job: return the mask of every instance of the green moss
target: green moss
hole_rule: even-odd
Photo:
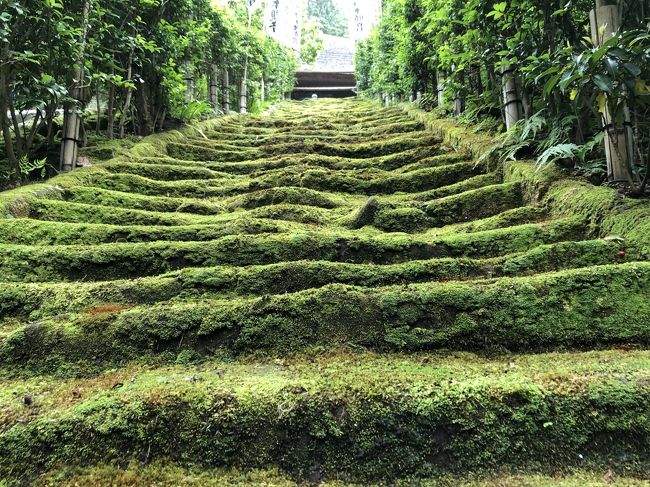
[[[87,181],[88,185],[104,189],[125,192],[131,192],[144,195],[183,198],[198,198],[226,196],[248,192],[249,182],[246,178],[226,183],[208,180],[159,181],[132,174],[113,174],[103,171],[93,173]]]
[[[396,208],[394,209],[384,209],[379,211],[374,217],[373,222],[375,226],[383,230],[391,232],[410,232],[412,233],[421,231],[429,227],[430,221],[425,212],[416,208]]]
[[[348,170],[329,171],[324,169],[313,169],[306,166],[299,166],[266,172],[263,176],[255,177],[251,183],[251,188],[260,189],[282,186],[297,186],[326,191],[336,191],[348,193],[375,194],[389,194],[405,191],[423,191],[449,185],[460,181],[468,174],[476,174],[481,171],[470,163],[460,163],[453,165],[419,170],[403,174],[392,174],[388,172],[379,170],[354,171]]]
[[[488,186],[435,200],[425,205],[423,209],[433,222],[434,227],[494,216],[522,205],[521,186],[517,183],[506,183],[504,184]]]
[[[455,195],[487,186],[495,185],[502,182],[500,176],[495,173],[487,173],[469,177],[457,183],[426,191],[420,192],[410,192],[400,193],[382,198],[383,200],[400,204],[408,204],[412,202],[423,202]]]
[[[0,473],[11,482],[28,481],[37,474],[64,464],[70,467],[106,462],[169,461],[200,467],[278,468],[297,479],[320,481],[335,478],[364,483],[403,478],[425,478],[503,466],[547,470],[606,462],[616,468],[641,470],[647,466],[649,389],[647,383],[648,352],[606,352],[586,354],[558,354],[487,361],[470,356],[444,356],[382,357],[369,354],[333,356],[289,362],[233,363],[214,361],[192,368],[180,366],[150,370],[132,367],[91,380],[62,383],[12,382],[7,390],[21,390],[4,415],[10,426],[0,434]],[[19,399],[29,390],[40,413],[30,417]]]
[[[141,242],[172,241],[209,241],[230,235],[248,235],[286,232],[290,229],[281,223],[252,217],[247,215],[213,224],[199,224],[171,226],[116,225],[80,223],[47,222],[27,219],[0,220],[0,243],[22,245],[78,245],[82,242],[86,245],[91,245],[120,242],[136,243]]]
[[[109,484],[115,487],[138,485],[154,485],[164,487],[220,487],[224,485],[263,485],[269,487],[296,487],[303,484],[275,469],[249,471],[184,468],[177,464],[155,462],[151,465],[135,462],[124,468],[108,465],[98,465],[91,468],[69,468],[51,472],[38,479],[35,485],[41,487],[75,487],[79,485],[90,487],[101,487]],[[392,482],[397,486],[406,486],[416,484],[423,487],[552,487],[607,487],[613,483],[621,487],[642,487],[648,485],[649,481],[617,474],[613,469],[596,471],[571,471],[565,474],[545,475],[531,473],[455,476],[445,476],[435,479],[411,479]],[[319,484],[328,487],[342,487],[356,485],[351,483],[331,480]]]
[[[191,167],[169,164],[142,164],[131,162],[120,162],[114,161],[103,165],[102,167],[112,173],[121,173],[138,175],[155,180],[167,181],[182,180],[219,180],[232,178],[232,176],[226,173],[222,173],[205,168],[197,167]]]
[[[99,188],[78,186],[66,189],[64,197],[68,202],[88,204],[160,212],[179,212],[194,213],[202,215],[216,215],[224,212],[225,208],[219,202],[202,199],[175,198],[148,196],[125,192],[113,191]]]
[[[29,200],[29,217],[33,219],[78,223],[82,222],[91,223],[108,224],[139,225],[154,226],[187,225],[214,222],[209,216],[198,215],[116,208],[112,206],[104,206],[97,204],[86,204],[34,198]]]
[[[433,240],[424,238],[416,239],[403,235],[369,237],[338,233],[307,232],[263,235],[236,235],[205,242],[179,242],[123,243],[115,244],[36,247],[0,244],[0,267],[5,281],[89,280],[97,280],[135,277],[156,274],[189,266],[240,265],[263,264],[307,259],[316,260],[387,263],[439,257],[456,257],[461,256],[490,257],[527,250],[539,245],[568,239],[581,233],[581,220],[569,219],[542,225],[529,225],[463,235],[456,235]]]
[[[548,218],[547,211],[540,207],[524,206],[502,212],[494,216],[465,223],[452,224],[452,225],[436,230],[436,234],[447,234],[463,232],[471,232],[492,230],[517,225],[540,222]]]
[[[335,208],[341,204],[334,198],[329,195],[313,190],[302,188],[280,187],[256,191],[230,199],[226,204],[226,207],[232,210],[238,208],[251,209],[271,205],[284,203],[298,205],[305,205],[324,208]]]
[[[647,324],[650,319],[650,306],[647,291],[650,280],[650,268],[645,263],[596,267],[517,279],[500,279],[493,282],[430,284],[370,289],[337,285],[291,294],[231,300],[203,299],[143,307],[109,307],[109,312],[81,313],[65,318],[48,319],[10,331],[0,348],[0,360],[4,366],[14,369],[50,370],[74,363],[118,364],[124,360],[186,349],[209,355],[221,350],[239,353],[258,351],[287,354],[317,346],[333,347],[343,345],[406,351],[447,349],[478,351],[487,350],[537,351],[568,347],[591,347],[650,343]],[[506,262],[503,267],[520,266],[521,262]]]
[[[490,259],[448,258],[381,265],[318,261],[302,261],[243,267],[222,267],[187,269],[158,277],[142,278],[137,280],[63,284],[57,283],[31,284],[5,283],[0,293],[0,310],[4,316],[28,316],[33,320],[108,304],[128,306],[166,301],[174,298],[195,299],[212,296],[226,296],[233,292],[239,295],[262,295],[295,292],[336,283],[369,287],[387,286],[392,284],[484,278],[527,274],[535,272],[550,272],[568,268],[620,263],[617,244],[604,241],[589,241],[578,243],[568,242],[537,247],[529,251]]]
[[[261,116],[233,115],[147,138],[113,159],[0,196],[0,484],[181,484],[195,474],[202,484],[335,481],[390,485],[552,485],[558,472],[580,466],[590,473],[569,473],[565,485],[587,485],[614,472],[648,472],[648,353],[636,350],[650,345],[650,219],[650,206],[567,176],[555,168],[538,172],[530,162],[474,163],[494,141],[489,137],[402,107],[383,109],[365,99],[286,103]],[[548,351],[620,347],[626,350],[546,355]],[[375,352],[341,354],[340,349]]]
[[[213,143],[209,145],[201,141],[195,141],[195,145],[171,142],[167,146],[168,154],[172,157],[179,159],[206,161],[238,161],[254,159],[266,156],[272,156],[291,153],[313,153],[325,155],[344,157],[377,157],[420,147],[437,145],[439,140],[426,133],[412,133],[390,137],[385,140],[375,140],[370,142],[356,143],[339,143],[323,142],[306,139],[298,142],[274,143],[256,148],[238,148],[234,145]]]

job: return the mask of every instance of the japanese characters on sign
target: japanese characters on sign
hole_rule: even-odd
[[[265,28],[268,35],[282,44],[299,52],[301,41],[302,18],[304,6],[304,0],[267,0],[265,16]]]

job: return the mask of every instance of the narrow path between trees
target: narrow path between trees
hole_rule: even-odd
[[[169,462],[180,465],[146,474],[173,483],[184,466],[280,469],[268,474],[278,486],[290,480],[370,482],[516,468],[552,473],[563,467],[590,470],[551,485],[599,485],[603,466],[641,476],[648,465],[650,398],[650,272],[646,249],[623,243],[623,235],[608,239],[589,213],[558,211],[531,195],[538,190],[529,180],[505,175],[502,168],[477,165],[471,153],[455,150],[400,108],[383,109],[366,100],[333,100],[285,104],[270,115],[225,117],[202,128],[145,140],[131,155],[55,179],[49,184],[0,194],[6,217],[0,222],[0,477],[19,483],[54,470],[42,483],[89,478],[123,478],[112,466],[87,471],[61,470],[61,466],[88,466],[108,462]]]

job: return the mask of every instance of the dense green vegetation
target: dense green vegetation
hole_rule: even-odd
[[[115,1],[81,0],[71,1],[39,0],[4,2],[0,19],[0,128],[4,137],[0,155],[0,187],[51,174],[58,168],[63,126],[62,109],[83,112],[92,107],[92,116],[85,119],[77,136],[82,146],[96,139],[96,133],[109,138],[133,134],[144,136],[227,110],[239,111],[241,81],[245,81],[246,103],[248,110],[258,111],[261,99],[276,100],[292,89],[297,61],[294,54],[262,33],[262,10],[255,10],[250,26],[245,0],[230,1],[229,8],[214,5],[208,0],[165,0]],[[261,79],[265,82],[262,96]]]
[[[331,0],[308,0],[307,5],[307,12],[308,16],[318,20],[324,33],[329,35],[345,37],[348,35],[348,21],[341,9]]]
[[[650,40],[646,1],[545,1],[384,0],[384,19],[358,50],[358,84],[370,98],[281,102],[299,62],[312,61],[322,46],[322,33],[345,35],[345,21],[332,0],[305,0],[301,59],[265,34],[263,3],[249,0],[73,0],[8,1],[0,12],[0,128],[3,138],[0,191],[0,486],[270,485],[485,487],[650,486],[650,200],[644,198],[648,179]]]
[[[626,179],[633,192],[643,193],[648,185],[650,157],[650,8],[645,0],[589,1],[490,0],[386,0],[384,4],[384,16],[371,38],[358,46],[357,73],[360,89],[371,96],[406,99],[422,92],[421,106],[442,113],[454,111],[465,123],[480,124],[481,130],[503,131],[508,104],[518,105],[520,122],[505,136],[496,151],[501,158],[535,157],[541,166],[557,161],[601,181],[606,175],[602,126],[610,122],[609,133],[625,132],[625,142],[615,143],[613,149],[624,152],[630,167]],[[599,44],[595,45],[590,28],[590,12],[596,4],[615,4],[622,16],[621,29],[609,40],[605,33],[606,27],[599,24]],[[439,89],[445,93],[442,99],[437,98]],[[508,93],[509,100],[504,100],[504,88]]]
[[[0,193],[0,473],[6,485],[280,485],[307,483],[339,485],[523,486],[556,485],[647,485],[649,468],[650,340],[650,207],[646,201],[619,198],[614,190],[571,179],[553,166],[537,172],[529,162],[478,162],[494,140],[412,107],[383,108],[368,100],[323,100],[282,104],[264,115],[230,115],[148,138],[110,160],[34,185]]]

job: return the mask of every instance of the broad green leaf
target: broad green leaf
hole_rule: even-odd
[[[609,77],[600,74],[596,74],[593,78],[594,84],[602,91],[608,93],[612,93],[613,89],[614,89],[612,81]]]

